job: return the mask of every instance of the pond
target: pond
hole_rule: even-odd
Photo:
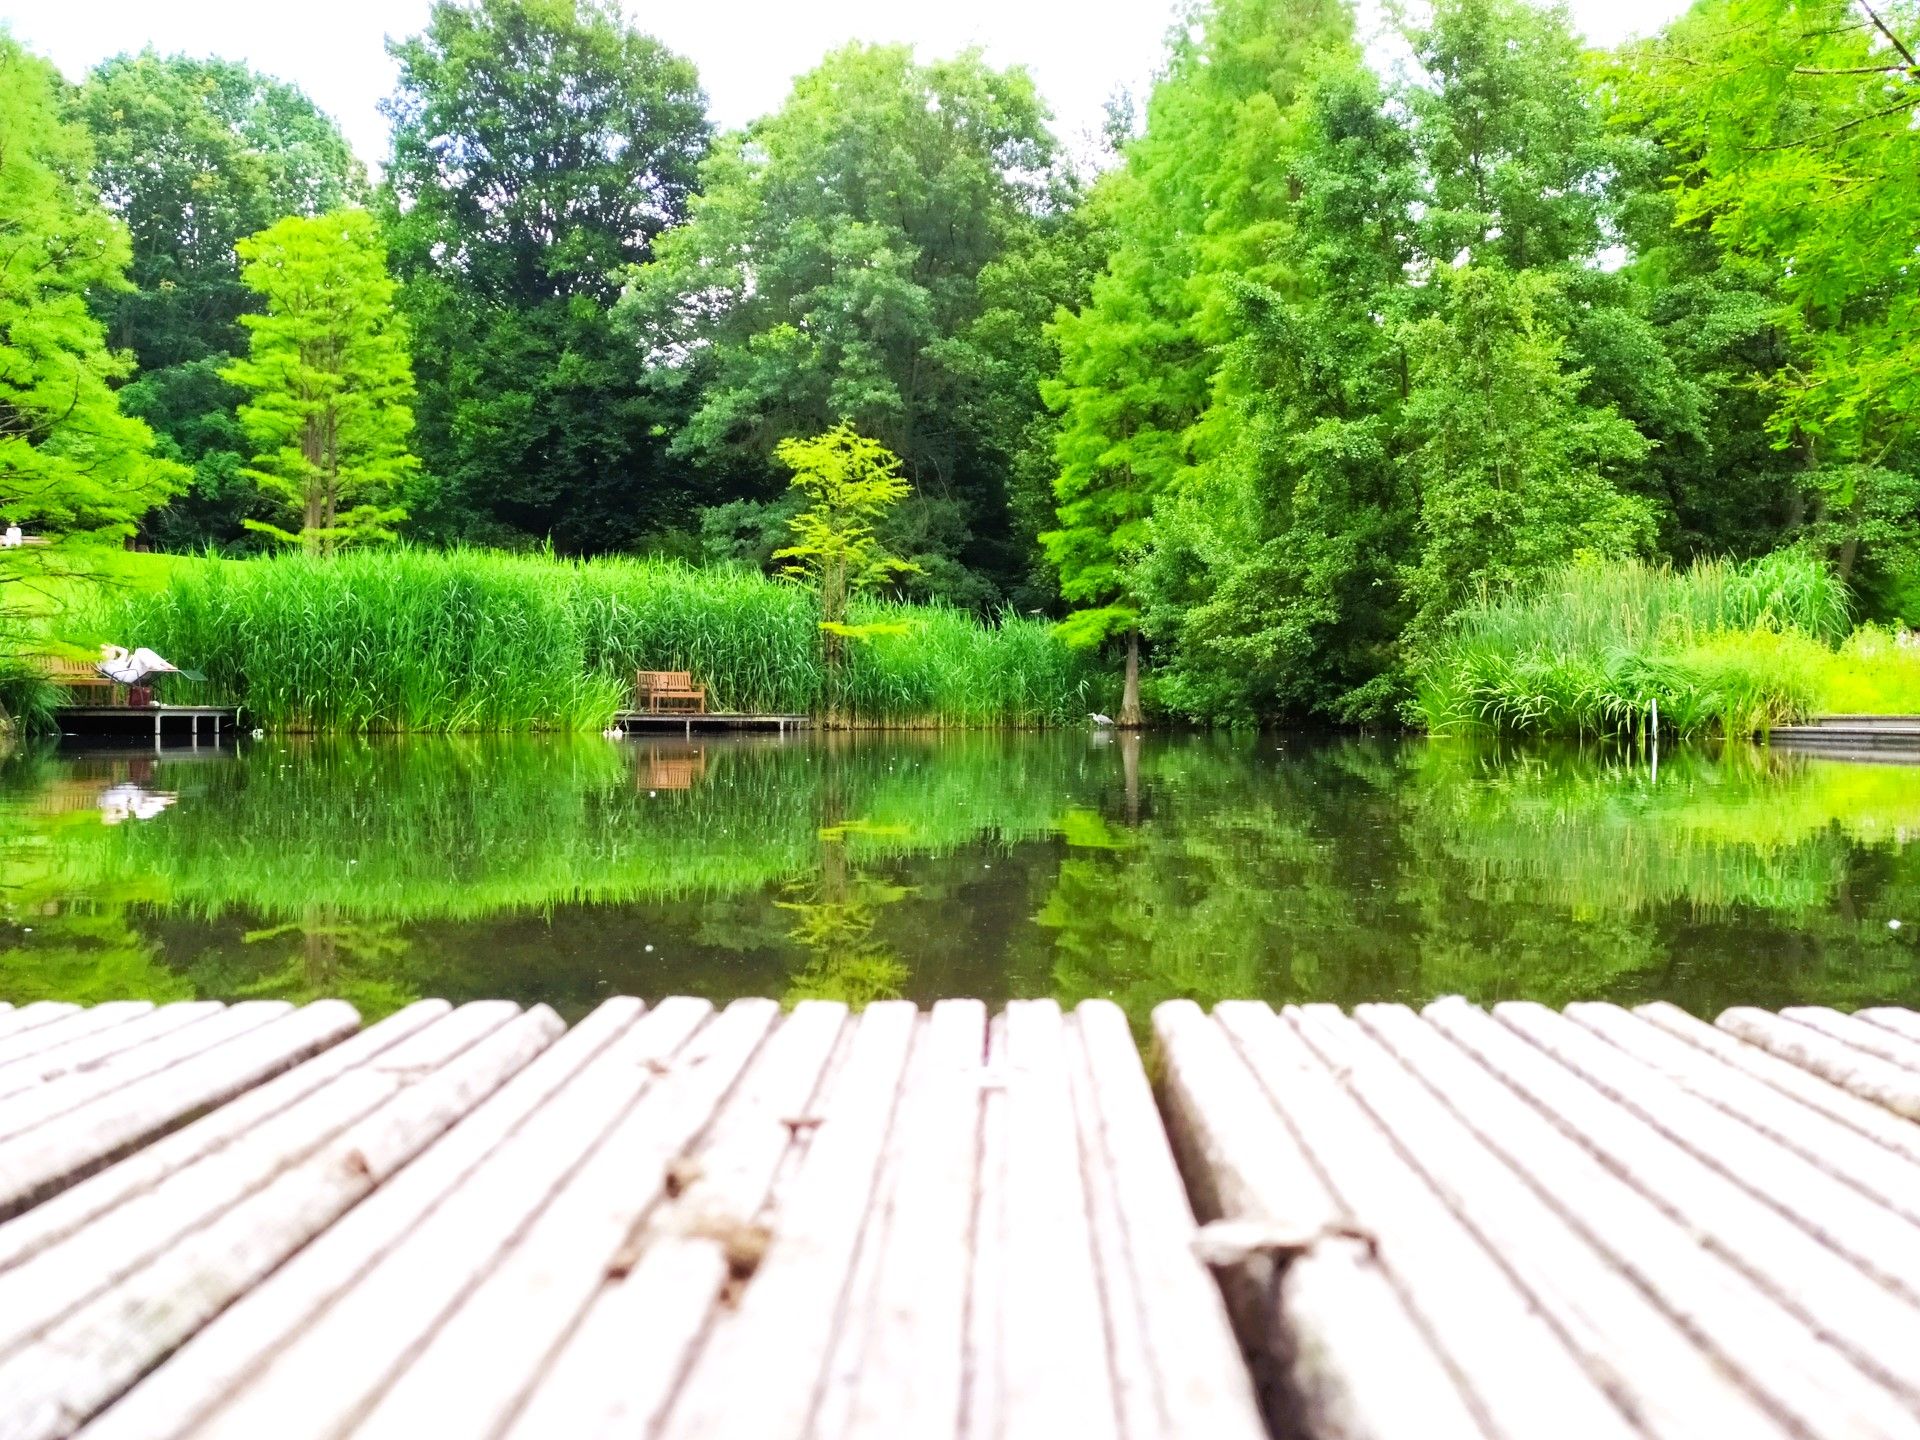
[[[423,995],[547,1001],[571,1018],[611,993],[802,998],[1112,996],[1137,1020],[1165,997],[1418,1002],[1446,993],[1548,1001],[1668,999],[1705,1016],[1733,1003],[1920,1003],[1920,768],[1827,761],[1745,747],[1662,754],[1499,749],[1413,740],[1057,734],[848,735],[704,742],[578,739],[265,740],[215,752],[24,753],[0,767],[0,999],[348,997],[371,1018]]]

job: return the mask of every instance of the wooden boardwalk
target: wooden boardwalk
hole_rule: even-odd
[[[1162,1006],[1154,1018],[1158,1108],[1124,1017],[1111,1005],[875,1005],[854,1016],[836,1004],[610,1000],[569,1030],[545,1007],[424,1001],[365,1029],[342,1002],[0,1007],[0,1440],[306,1437],[800,1437],[1258,1440],[1263,1409],[1288,1436],[1503,1440],[1573,1437],[1920,1437],[1920,1014],[1732,1010],[1711,1026],[1666,1005],[1360,1007]]]
[[[1490,1013],[1453,999],[1424,1009],[1362,1005],[1350,1017],[1331,1006],[1163,1006],[1155,1018],[1168,1118],[1203,1213],[1229,1218],[1210,1229],[1244,1332],[1258,1339],[1262,1387],[1317,1435],[1488,1437],[1920,1437],[1920,1126],[1920,1017],[1908,1011],[1731,1010],[1713,1027],[1670,1007],[1497,1005]]]
[[[0,1437],[408,1437],[940,1437],[1206,1437],[1252,1440],[1264,1433],[1217,1287],[1191,1249],[1192,1221],[1129,1029],[1112,1005],[1015,1004],[993,1019],[980,1004],[842,1006],[609,1001],[569,1031],[545,1007],[421,1002],[361,1032],[344,1004],[28,1006],[0,1013],[0,1215],[0,1387]]]

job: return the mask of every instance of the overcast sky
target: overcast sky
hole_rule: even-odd
[[[813,66],[824,52],[851,39],[913,43],[922,55],[944,55],[977,43],[995,64],[1025,64],[1056,114],[1061,135],[1073,145],[1099,125],[1104,100],[1121,87],[1143,95],[1177,5],[1173,0],[738,0],[626,0],[625,9],[635,22],[696,62],[718,124],[735,127],[779,105],[793,77]],[[423,25],[430,0],[84,0],[0,0],[0,18],[18,39],[76,78],[105,56],[150,45],[164,53],[218,54],[297,84],[338,121],[360,155],[376,168],[387,150],[386,123],[375,107],[395,78],[382,38],[413,33]],[[1591,40],[1601,44],[1653,29],[1685,8],[1684,0],[1572,0],[1573,12]]]

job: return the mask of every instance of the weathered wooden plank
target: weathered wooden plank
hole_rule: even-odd
[[[52,1017],[55,1022],[31,1028],[7,1048],[0,1064],[0,1108],[8,1097],[33,1088],[99,1056],[145,1037],[142,1032],[124,1033],[131,1021],[152,1018],[157,1008],[149,1001],[106,1002],[86,1009],[71,1007],[66,1015]],[[198,1007],[198,1015],[211,1014],[221,1007],[210,1002]],[[173,1024],[193,1018],[190,1013],[176,1013]]]
[[[846,1326],[832,1360],[815,1434],[854,1440],[887,1440],[904,1435],[953,1437],[959,1432],[968,1359],[966,1333],[988,1018],[980,1002],[948,999],[934,1006],[913,1046],[897,1118],[889,1136],[878,1193],[885,1212],[871,1216],[848,1308],[857,1322]]]
[[[39,1001],[20,1006],[0,1015],[0,1061],[6,1061],[27,1052],[19,1047],[28,1043],[25,1038],[27,1034],[78,1013],[81,1007],[67,1002]]]
[[[1892,1031],[1910,1041],[1920,1043],[1920,1013],[1901,1007],[1882,1006],[1865,1008],[1854,1012],[1854,1018]]]
[[[1655,1002],[1636,1007],[1635,1014],[1732,1068],[1786,1094],[1830,1119],[1913,1161],[1920,1162],[1920,1128],[1876,1104],[1863,1099],[1809,1071],[1691,1015],[1668,1002]]]
[[[1634,1429],[1556,1333],[1538,1324],[1531,1301],[1427,1183],[1398,1155],[1379,1129],[1291,1028],[1262,1003],[1236,1002],[1216,1006],[1215,1016],[1294,1129],[1355,1222],[1376,1239],[1380,1260],[1470,1391],[1494,1433],[1517,1440],[1541,1435],[1626,1437]]]
[[[1884,1026],[1869,1023],[1827,1007],[1799,1006],[1783,1008],[1779,1013],[1782,1019],[1804,1025],[1848,1046],[1899,1067],[1920,1079],[1920,1043]]]
[[[426,1069],[445,1064],[508,1022],[519,1009],[505,1002],[484,1002],[461,1008],[368,1063],[349,1070],[281,1114],[274,1123],[256,1128],[196,1164],[189,1165],[95,1219],[90,1225],[0,1273],[0,1356],[4,1356],[93,1296],[146,1265],[167,1248],[247,1198],[388,1101]]]
[[[1313,1005],[1286,1012],[1301,1036],[1354,1095],[1429,1184],[1507,1270],[1618,1408],[1650,1436],[1684,1440],[1703,1436],[1784,1437],[1792,1433],[1640,1289],[1369,1035],[1333,1006]]]
[[[46,1196],[81,1179],[135,1147],[305,1059],[358,1030],[359,1016],[343,1001],[320,1001],[182,1060],[149,1083],[121,1086],[67,1112],[57,1124],[43,1125],[0,1143],[0,1218],[15,1214]]]
[[[1529,1099],[1525,1072],[1498,1074],[1402,1005],[1362,1005],[1354,1018],[1492,1150],[1662,1306],[1699,1343],[1712,1349],[1747,1386],[1809,1435],[1888,1440],[1920,1434],[1920,1421],[1851,1361],[1725,1259],[1706,1248],[1651,1198],[1589,1152]],[[1503,1032],[1489,1036],[1489,1052],[1497,1061],[1501,1048],[1525,1045]],[[1547,1063],[1541,1057],[1522,1055],[1531,1067]]]
[[[542,1005],[505,1024],[433,1070],[394,1076],[398,1088],[388,1101],[209,1224],[184,1236],[151,1263],[78,1309],[31,1343],[0,1360],[0,1415],[7,1416],[7,1440],[61,1440],[357,1202],[531,1060],[565,1027]]]
[[[153,1086],[165,1084],[170,1067],[289,1013],[293,1006],[279,1001],[254,1001],[198,1012],[182,1016],[189,1006],[167,1006],[96,1038],[104,1039],[138,1030],[148,1031],[139,1042],[75,1064],[28,1091],[0,1101],[0,1141],[8,1140],[57,1120],[64,1126],[73,1112],[97,1098],[138,1082]]]
[[[329,1049],[298,1067],[254,1088],[189,1125],[157,1141],[0,1226],[0,1273],[5,1271],[131,1197],[149,1191],[164,1178],[213,1153],[370,1058],[394,1046],[446,1014],[452,1008],[443,1000],[420,1001]]]
[[[1004,1387],[1000,1364],[1003,1351],[1002,1328],[1005,1305],[1008,1130],[1006,1083],[1008,1063],[1005,1013],[989,1018],[978,1127],[979,1149],[976,1163],[971,1254],[966,1257],[970,1272],[965,1334],[967,1365],[962,1377],[960,1432],[962,1440],[992,1440],[1000,1434],[1004,1405]]]
[[[1529,1002],[1510,1002],[1494,1007],[1493,1015],[1631,1111],[1890,1287],[1920,1305],[1920,1227],[1810,1162],[1780,1141],[1672,1084],[1649,1066],[1549,1008]]]
[[[733,1308],[718,1315],[659,1431],[662,1438],[800,1440],[808,1426],[863,1227],[870,1212],[874,1182],[914,1033],[916,1010],[907,1001],[869,1004],[857,1022],[847,1052],[818,1108],[803,1162],[779,1197],[767,1250]]]
[[[1722,1063],[1645,1020],[1611,1005],[1575,1004],[1565,1010],[1568,1019],[1593,1031],[1645,1065],[1670,1085],[1677,1086],[1789,1148],[1830,1175],[1847,1182],[1876,1201],[1913,1221],[1920,1221],[1920,1165],[1833,1121],[1828,1115]]]
[[[1108,1001],[1085,1001],[1076,1008],[1070,1033],[1085,1061],[1073,1077],[1090,1187],[1107,1194],[1118,1223],[1117,1248],[1101,1247],[1100,1268],[1111,1333],[1137,1333],[1141,1374],[1152,1377],[1150,1406],[1134,1404],[1124,1410],[1128,1440],[1196,1435],[1252,1440],[1266,1433],[1218,1287],[1195,1254],[1196,1225],[1124,1013]],[[1130,1279],[1131,1311],[1118,1305],[1121,1275]]]
[[[766,1037],[779,1009],[772,1001],[741,1001],[729,1006],[625,1112],[506,1252],[409,1361],[353,1432],[364,1440],[431,1433],[490,1436],[510,1420],[545,1361],[595,1293],[636,1219],[666,1188],[670,1164],[705,1126]],[[453,1234],[454,1255],[464,1254],[463,1234]]]
[[[432,1314],[477,1278],[471,1254],[489,1243],[477,1212],[485,1203],[507,1204],[516,1185],[545,1185],[572,1160],[568,1147],[590,1143],[580,1081],[593,1087],[592,1067],[605,1065],[608,1093],[633,1085],[635,1070],[669,1055],[711,1011],[704,1001],[668,1000],[643,1023],[641,1001],[610,999],[529,1063],[401,1172],[215,1319],[82,1432],[88,1440],[161,1440],[243,1426],[266,1410],[265,1433],[330,1433],[377,1387],[413,1314]],[[410,1263],[394,1253],[424,1222],[468,1235],[467,1258],[414,1269],[411,1284],[385,1279],[359,1299],[350,1289],[378,1266],[382,1274]],[[359,1326],[372,1360],[347,1355],[333,1372],[326,1371],[327,1335]],[[284,1419],[296,1396],[311,1393],[316,1405],[295,1423]],[[238,1408],[216,1427],[212,1414],[226,1405]]]
[[[1920,1120],[1920,1079],[1898,1066],[1865,1053],[1812,1028],[1751,1007],[1734,1007],[1719,1015],[1716,1026],[1783,1059],[1800,1066],[1863,1099],[1876,1103],[1910,1120]]]
[[[1898,1390],[1910,1405],[1920,1400],[1920,1350],[1911,1343],[1920,1312],[1791,1220],[1498,1021],[1461,1001],[1436,1001],[1423,1012],[1432,1023],[1524,1095],[1553,1121],[1676,1219],[1701,1243],[1741,1270],[1858,1363]]]
[[[1252,1245],[1244,1261],[1222,1269],[1243,1341],[1269,1351],[1273,1374],[1262,1376],[1280,1433],[1308,1433],[1331,1440],[1373,1440],[1406,1435],[1483,1440],[1487,1433],[1366,1242],[1353,1233],[1350,1220],[1223,1030],[1188,1000],[1159,1005],[1153,1015],[1162,1102],[1173,1144],[1201,1219],[1226,1219],[1278,1234],[1321,1237],[1290,1252]]]
[[[581,1268],[607,1278],[552,1361],[532,1377],[532,1391],[507,1434],[529,1440],[648,1433],[656,1422],[698,1344],[735,1266],[745,1266],[761,1238],[760,1215],[780,1166],[807,1127],[790,1123],[811,1116],[819,1087],[847,1024],[845,1006],[803,1001],[760,1047],[695,1148],[675,1168],[677,1193],[652,1206],[610,1254],[585,1256]]]

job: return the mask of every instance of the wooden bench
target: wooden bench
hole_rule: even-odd
[[[51,680],[65,688],[75,703],[108,706],[127,704],[127,688],[100,674],[93,664],[87,661],[55,656],[39,656],[35,662]]]
[[[697,714],[706,714],[706,692],[704,686],[693,685],[690,671],[645,671],[636,672],[636,708],[642,708],[651,713],[685,712]]]

